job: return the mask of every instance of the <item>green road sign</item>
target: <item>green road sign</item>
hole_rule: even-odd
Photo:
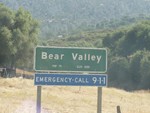
[[[34,69],[37,71],[42,71],[65,72],[83,72],[100,73],[105,73],[107,70],[107,53],[106,49],[102,48],[87,48],[65,47],[36,47],[35,50],[35,54]]]

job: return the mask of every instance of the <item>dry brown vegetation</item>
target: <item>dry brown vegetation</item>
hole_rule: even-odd
[[[29,75],[33,75],[35,73],[23,70],[17,68],[16,71],[17,74],[22,74]]]
[[[42,113],[96,113],[97,111],[97,87],[77,87],[71,86],[73,87],[61,86],[43,86],[42,89]],[[0,78],[0,113],[35,113],[36,105],[36,89],[37,87],[33,85],[33,80],[29,80],[20,78]],[[116,105],[120,105],[122,113],[150,113],[150,109],[149,107],[150,103],[149,98],[150,100],[150,93],[149,91],[127,92],[123,90],[119,90],[114,88],[103,88],[103,105],[102,109],[103,113],[117,113],[116,110]]]

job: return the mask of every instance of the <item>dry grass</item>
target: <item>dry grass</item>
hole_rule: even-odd
[[[95,87],[70,87],[62,86],[64,87],[58,86],[43,86],[42,89],[42,108],[45,109],[41,112],[44,113],[95,113],[97,112],[97,88]],[[33,80],[29,80],[18,78],[12,78],[6,79],[0,78],[0,113],[19,113],[15,111],[21,109],[21,113],[35,113],[36,97],[36,86],[33,85]],[[150,103],[149,98],[150,100],[150,93],[149,91],[127,92],[123,90],[120,90],[112,88],[103,88],[103,107],[102,109],[103,113],[116,113],[116,105],[120,105],[122,113],[150,113],[150,109],[149,107]],[[29,110],[28,107],[32,107]]]
[[[35,73],[23,70],[17,68],[16,71],[17,74],[22,74],[29,75],[33,75]]]

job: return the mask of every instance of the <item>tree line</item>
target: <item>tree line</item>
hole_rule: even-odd
[[[107,35],[103,40],[103,43],[106,48],[107,46],[110,52],[108,70],[109,78],[110,82],[110,86],[113,86],[128,89],[130,90],[135,89],[149,89],[150,87],[150,81],[149,83],[150,75],[150,70],[149,72],[150,66],[150,21],[144,21],[131,26],[127,27],[123,29],[120,29],[112,33]]]

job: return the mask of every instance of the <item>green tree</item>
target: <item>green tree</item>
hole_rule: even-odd
[[[141,77],[140,70],[140,64],[141,60],[143,57],[143,51],[138,51],[136,52],[132,55],[128,57],[130,60],[130,74],[133,85],[131,86],[134,87],[136,89],[137,89],[139,84],[140,84]]]
[[[125,35],[126,33],[126,29],[117,29],[119,30],[115,30],[112,32],[107,33],[107,34],[103,40],[103,45],[106,47],[110,48],[112,50],[111,54],[114,55],[118,54],[118,50],[121,48],[118,48],[118,46]]]
[[[33,54],[33,49],[37,43],[38,31],[38,22],[34,19],[32,18],[31,14],[27,11],[26,11],[21,8],[16,12],[15,16],[15,20],[14,27],[12,31],[14,46],[16,50],[17,51],[13,54],[12,55],[13,60],[11,61],[15,61],[17,65],[22,65],[20,64],[27,65],[27,63],[31,62]],[[12,65],[14,65],[13,63],[15,62],[12,62]]]
[[[117,51],[119,55],[127,57],[125,56],[127,56],[132,54],[138,50],[144,50],[145,47],[148,50],[150,50],[150,45],[149,47],[150,39],[150,21],[144,21],[135,25],[131,28],[130,27],[128,31],[125,35],[121,40],[118,45],[118,48],[117,46],[118,51]]]
[[[5,65],[13,67],[18,66],[24,66],[28,64],[30,62],[32,62],[33,50],[34,47],[37,43],[37,39],[39,30],[38,23],[35,19],[33,19],[30,13],[21,8],[18,10],[16,12],[11,10],[5,6],[1,4],[0,5],[0,65]]]
[[[129,73],[129,64],[128,60],[124,57],[117,57],[113,58],[110,64],[108,69],[109,81],[109,85],[112,86],[120,88],[123,88],[127,90],[130,89],[131,81]]]
[[[5,5],[0,4],[0,65],[8,64],[10,60],[9,61],[9,57],[13,52],[14,51],[12,38],[12,29],[14,21],[14,14],[11,10],[4,6]]]
[[[135,86],[135,89],[144,88],[150,88],[149,80],[150,78],[150,52],[146,50],[141,50],[143,51],[138,51],[133,54],[134,55],[129,56],[130,60],[130,74],[133,85],[134,88]]]
[[[139,87],[139,88],[146,89],[150,89],[150,81],[149,83],[150,77],[150,52],[148,51],[144,51],[144,54],[142,60],[141,58],[140,67],[141,81]]]

